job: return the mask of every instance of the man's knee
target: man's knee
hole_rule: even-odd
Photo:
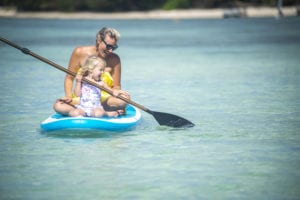
[[[61,114],[64,115],[69,115],[70,110],[74,109],[73,108],[73,107],[67,104],[60,101],[56,101],[53,106],[53,108],[56,112]]]

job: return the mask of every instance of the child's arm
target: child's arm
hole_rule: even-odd
[[[81,87],[82,79],[82,75],[77,74],[76,77],[76,82],[75,91],[75,95],[79,97],[81,96]]]

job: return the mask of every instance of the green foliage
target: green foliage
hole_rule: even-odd
[[[0,6],[12,6],[16,7],[20,11],[63,11],[98,11],[103,12],[126,11],[142,11],[146,10],[159,9],[163,9],[167,10],[185,8],[206,8],[225,7],[237,5],[240,3],[247,5],[253,5],[257,6],[261,5],[266,6],[276,6],[278,0],[135,0],[69,0],[0,0]],[[283,5],[296,5],[300,4],[300,0],[283,0]]]
[[[56,10],[67,11],[74,11],[75,9],[75,5],[74,0],[66,0],[62,1],[56,1]]]
[[[170,10],[180,8],[187,8],[191,7],[191,0],[167,0],[165,4],[163,5],[163,9],[168,10]]]

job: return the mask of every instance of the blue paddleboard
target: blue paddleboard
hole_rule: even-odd
[[[130,105],[126,106],[126,114],[118,117],[103,117],[99,118],[89,117],[67,117],[56,113],[52,115],[42,122],[40,126],[43,131],[51,131],[69,129],[90,129],[108,131],[123,131],[131,129],[136,126],[141,119],[141,115],[140,111],[136,108]]]

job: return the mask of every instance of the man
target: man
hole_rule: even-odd
[[[111,87],[115,94],[121,95],[126,98],[131,98],[127,92],[121,90],[121,64],[119,56],[112,52],[118,47],[117,42],[121,36],[118,31],[112,28],[108,28],[104,27],[97,33],[96,38],[96,46],[83,46],[75,48],[71,56],[69,63],[68,69],[73,72],[77,73],[80,68],[84,63],[88,57],[92,56],[96,56],[102,58],[107,62],[107,66],[105,69],[104,77],[101,78]],[[74,98],[73,89],[73,85],[74,77],[70,75],[66,75],[64,83],[65,97],[56,101],[53,107],[55,111],[61,114],[65,115],[69,115],[69,111],[73,109],[73,105],[78,103],[78,99]],[[106,110],[118,109],[126,107],[126,102],[118,98],[111,96],[104,92],[105,93],[101,93],[102,97],[101,101],[103,106]]]

